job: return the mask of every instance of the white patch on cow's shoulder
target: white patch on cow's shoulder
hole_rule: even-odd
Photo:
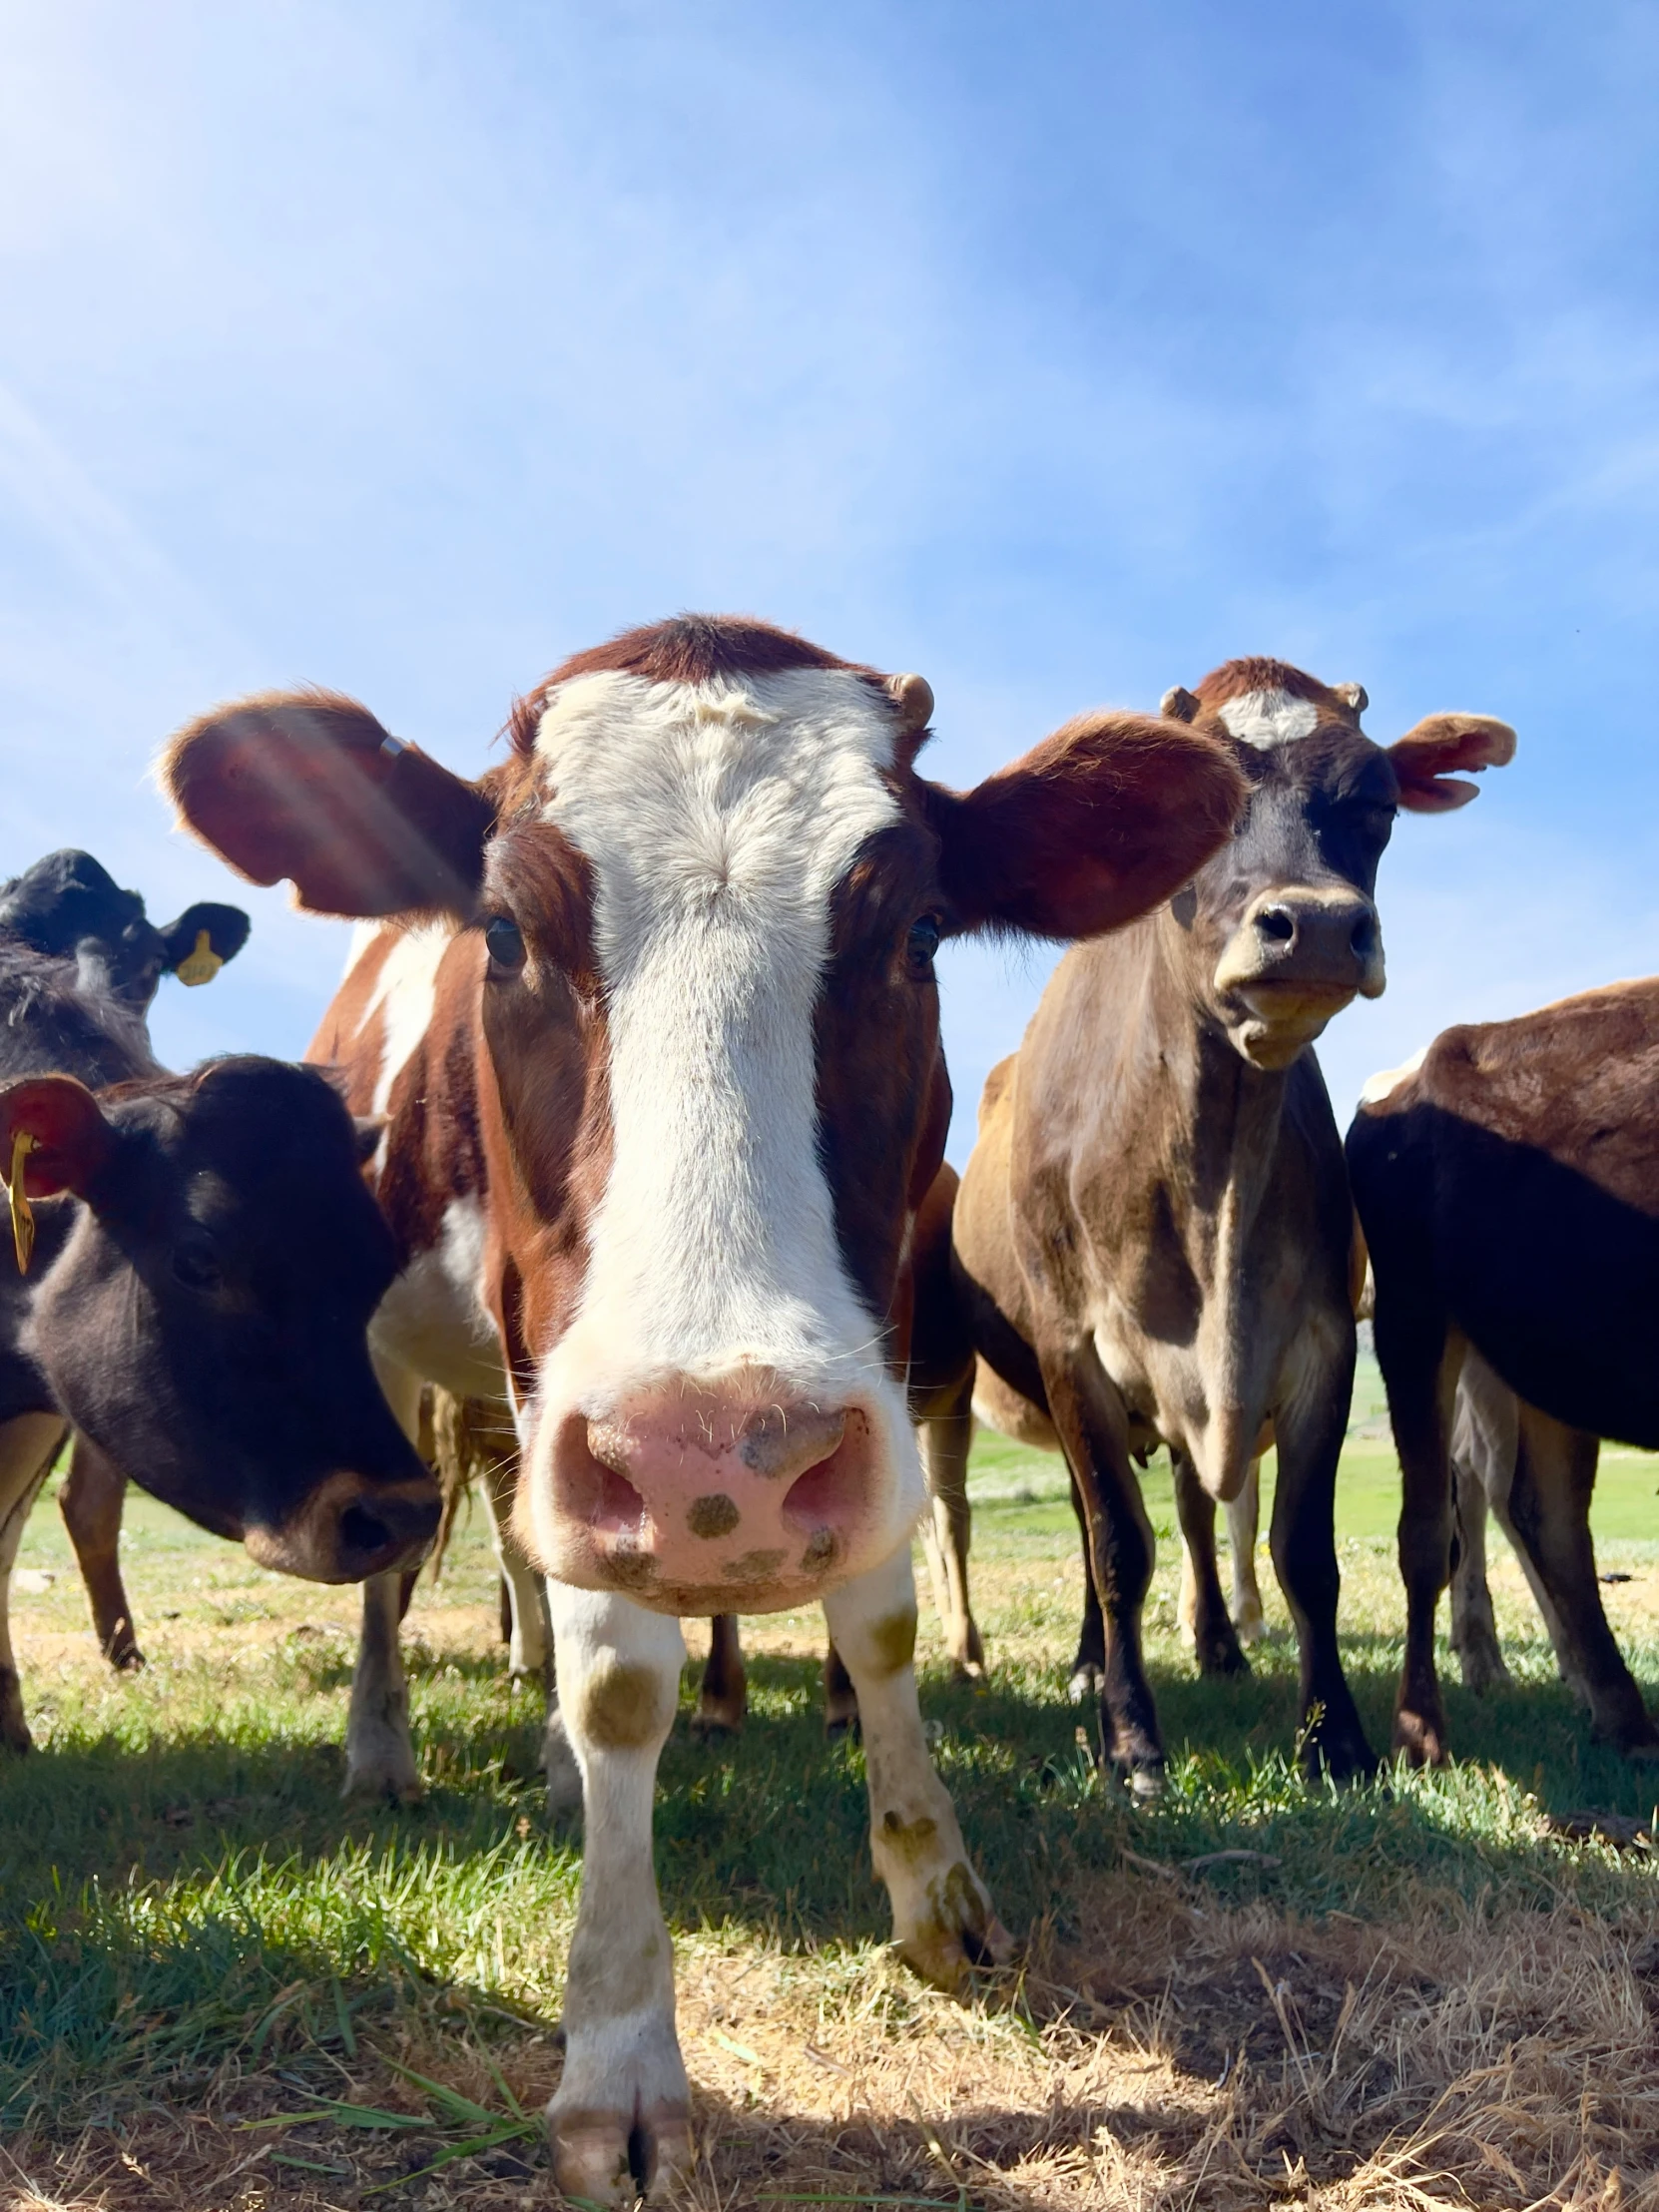
[[[458,1395],[502,1399],[506,1387],[498,1335],[482,1291],[486,1228],[482,1202],[471,1196],[452,1198],[445,1209],[436,1243],[416,1255],[390,1287],[370,1325],[371,1342],[376,1352]]]
[[[1234,739],[1267,750],[1308,736],[1318,724],[1318,711],[1313,702],[1296,698],[1282,688],[1249,692],[1222,704],[1216,712]]]
[[[692,686],[609,673],[572,680],[553,693],[537,738],[550,818],[587,857],[594,877],[594,942],[605,985],[614,1148],[608,1187],[593,1220],[583,1306],[542,1376],[544,1400],[591,1409],[632,1379],[672,1372],[710,1378],[749,1363],[889,1412],[907,1440],[901,1397],[886,1375],[876,1323],[855,1294],[836,1241],[831,1196],[819,1154],[814,1014],[830,944],[830,897],[864,842],[900,816],[891,786],[896,721],[877,688],[850,672],[807,670]]]
[[[1427,1046],[1419,1048],[1408,1060],[1396,1068],[1373,1074],[1365,1083],[1360,1094],[1360,1102],[1365,1105],[1374,1105],[1385,1100],[1396,1089],[1419,1070],[1424,1063]]]
[[[380,1063],[372,1098],[372,1111],[378,1115],[387,1112],[392,1086],[427,1031],[433,1011],[437,968],[455,933],[453,922],[440,919],[400,933],[387,954],[357,1023],[359,1036],[376,1014],[383,1011],[384,1033]],[[359,945],[354,936],[351,965],[372,940],[372,936]]]

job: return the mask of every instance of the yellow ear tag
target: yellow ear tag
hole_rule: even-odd
[[[25,1190],[25,1163],[27,1155],[37,1148],[37,1139],[30,1131],[20,1128],[14,1132],[9,1179],[11,1225],[19,1274],[27,1274],[35,1239],[35,1221]]]
[[[213,950],[209,931],[203,929],[198,931],[194,949],[178,966],[175,972],[183,984],[193,987],[209,983],[224,965],[223,959]]]

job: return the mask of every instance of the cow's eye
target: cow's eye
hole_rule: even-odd
[[[492,968],[503,974],[517,974],[525,964],[526,950],[519,926],[507,916],[495,916],[485,928],[485,942]]]
[[[932,963],[940,941],[940,927],[936,916],[924,915],[913,922],[908,932],[906,943],[907,959],[911,972],[919,977],[931,972]]]
[[[172,1257],[173,1273],[178,1281],[190,1290],[206,1293],[216,1290],[222,1282],[222,1273],[211,1238],[205,1232],[197,1231],[184,1235],[175,1246]]]

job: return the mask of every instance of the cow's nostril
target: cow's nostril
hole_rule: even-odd
[[[1351,935],[1351,945],[1356,956],[1363,960],[1369,960],[1376,948],[1378,930],[1376,913],[1366,910],[1355,922]]]
[[[339,1530],[343,1545],[352,1551],[367,1556],[385,1549],[392,1540],[390,1531],[382,1520],[359,1504],[353,1502],[340,1513]]]
[[[1273,942],[1289,943],[1295,935],[1295,918],[1286,908],[1276,906],[1264,909],[1256,918],[1256,927],[1262,936]]]

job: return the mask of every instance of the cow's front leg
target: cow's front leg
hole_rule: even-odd
[[[895,1940],[904,1956],[926,1979],[949,1989],[963,1985],[972,1966],[1002,1963],[1013,1952],[1012,1940],[996,1919],[986,1891],[968,1858],[948,1794],[934,1771],[921,1725],[913,1665],[917,1610],[907,1544],[882,1565],[848,1583],[826,1602],[827,1625],[856,1692],[868,1781],[872,1859],[892,1904]]]
[[[563,1730],[580,1766],[585,1814],[583,1878],[578,1918],[569,1955],[564,2013],[565,2057],[561,2083],[548,2108],[555,2176],[565,2193],[610,2207],[667,2189],[692,2161],[689,2089],[676,2035],[672,1951],[657,1893],[652,1850],[653,1799],[658,1761],[675,1715],[686,1648],[678,1621],[648,1612],[626,1599],[547,1583],[558,1660]]]
[[[32,1741],[26,1721],[10,1633],[9,1614],[11,1577],[29,1513],[62,1442],[66,1425],[57,1413],[25,1412],[0,1424],[0,1748],[20,1752],[30,1750]]]

